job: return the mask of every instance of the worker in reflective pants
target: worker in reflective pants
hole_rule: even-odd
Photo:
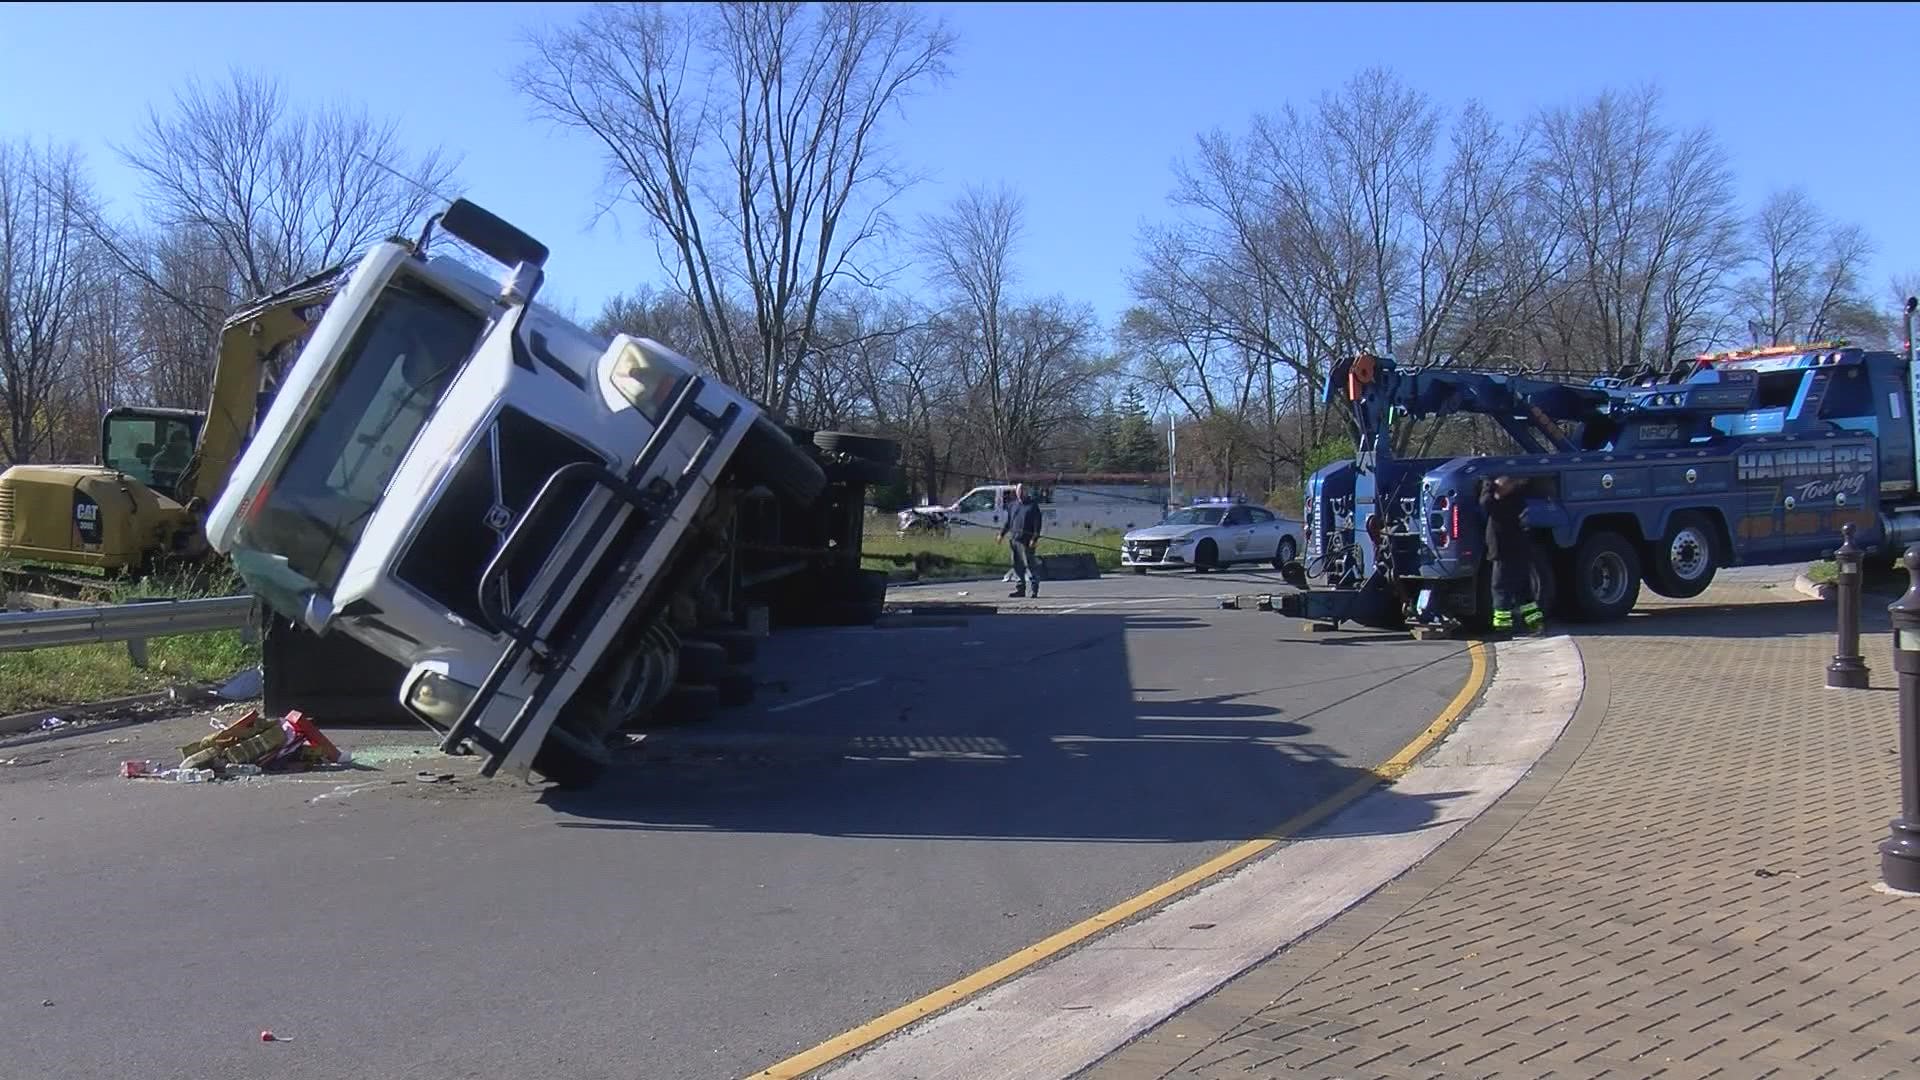
[[[1533,550],[1523,521],[1525,480],[1501,475],[1483,486],[1479,500],[1487,519],[1486,540],[1488,557],[1492,561],[1493,629],[1497,632],[1513,632],[1517,616],[1530,633],[1539,634],[1544,630],[1544,615],[1536,602],[1532,579]]]

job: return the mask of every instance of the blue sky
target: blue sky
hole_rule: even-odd
[[[1670,122],[1713,125],[1729,152],[1743,196],[1751,205],[1773,187],[1802,184],[1826,211],[1867,226],[1880,246],[1868,284],[1880,300],[1890,274],[1920,271],[1920,213],[1909,194],[1920,157],[1909,86],[1920,24],[1918,5],[1212,5],[934,4],[961,36],[951,81],[920,96],[892,137],[907,161],[933,175],[898,206],[907,217],[937,208],[969,182],[1007,182],[1026,197],[1023,288],[1088,301],[1106,321],[1123,311],[1139,225],[1166,217],[1171,162],[1189,152],[1196,134],[1215,125],[1240,130],[1254,113],[1309,100],[1367,65],[1384,64],[1446,107],[1476,98],[1502,119],[1650,80],[1665,89]],[[148,102],[162,103],[186,75],[221,77],[230,65],[269,66],[299,101],[356,100],[401,120],[404,132],[462,153],[466,193],[545,240],[553,250],[549,291],[586,309],[658,272],[637,216],[588,225],[602,166],[588,143],[531,119],[508,83],[525,27],[573,17],[581,4],[494,4],[0,5],[0,133],[72,140],[89,156],[100,189],[131,213],[132,182],[109,148],[133,136]]]

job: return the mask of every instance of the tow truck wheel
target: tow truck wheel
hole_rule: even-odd
[[[1625,617],[1637,601],[1642,581],[1640,560],[1635,546],[1617,533],[1604,530],[1591,533],[1577,546],[1570,561],[1568,580],[1561,583],[1566,591],[1572,612],[1581,619],[1595,622],[1616,620]]]
[[[1695,510],[1673,514],[1663,538],[1651,552],[1646,574],[1648,586],[1662,596],[1678,599],[1692,598],[1703,592],[1711,583],[1718,569],[1717,531],[1706,516]]]
[[[1217,547],[1214,541],[1210,539],[1201,542],[1196,549],[1194,560],[1194,569],[1196,573],[1205,573],[1211,570],[1219,570]]]

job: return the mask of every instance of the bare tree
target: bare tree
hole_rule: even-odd
[[[0,144],[0,404],[5,410],[5,424],[0,427],[0,449],[11,463],[31,460],[48,438],[59,403],[55,398],[78,348],[76,334],[92,252],[77,211],[91,202],[77,153],[71,149],[38,148],[25,141]]]
[[[276,80],[235,70],[218,86],[190,80],[175,96],[169,113],[150,109],[138,142],[118,152],[143,181],[145,218],[170,238],[162,246],[186,243],[218,256],[234,294],[215,296],[196,291],[176,292],[150,250],[102,222],[97,227],[129,271],[213,330],[235,302],[269,292],[345,260],[366,246],[397,233],[411,233],[448,187],[456,164],[434,147],[411,153],[393,121],[376,121],[363,109],[334,106],[309,108],[292,105]]]
[[[1608,92],[1580,107],[1548,109],[1538,121],[1543,147],[1538,163],[1538,194],[1572,243],[1569,287],[1558,299],[1553,317],[1563,325],[1557,341],[1543,338],[1542,345],[1570,348],[1587,362],[1618,370],[1647,364],[1664,369],[1678,357],[1724,340],[1730,275],[1742,259],[1740,224],[1724,154],[1708,129],[1676,133],[1660,122],[1658,92],[1647,89],[1626,96]]]
[[[835,287],[870,283],[859,255],[891,225],[885,207],[908,182],[881,140],[883,123],[923,83],[943,76],[954,39],[941,23],[928,24],[911,6],[888,3],[768,3],[700,4],[670,10],[658,4],[598,5],[572,27],[538,35],[516,81],[542,117],[592,135],[606,156],[609,204],[628,200],[642,209],[662,247],[662,264],[693,306],[710,363],[728,380],[786,416],[803,370],[821,345],[817,329]],[[751,336],[738,333],[731,313],[737,296],[751,312]]]
[[[970,187],[944,213],[923,219],[920,247],[929,264],[929,276],[948,294],[948,307],[939,322],[945,347],[966,400],[962,419],[982,464],[995,476],[1044,464],[1042,458],[1071,423],[1085,418],[1091,391],[1113,365],[1096,351],[1096,326],[1089,310],[1057,299],[1022,301],[1013,296],[1014,254],[1021,230],[1022,204],[1018,196],[1004,186],[994,189]]]
[[[1873,248],[1863,228],[1830,221],[1801,188],[1791,188],[1771,195],[1754,215],[1751,225],[1757,270],[1742,286],[1742,305],[1752,340],[1772,344],[1818,341],[1838,336],[1878,336],[1884,328],[1872,302],[1861,296],[1860,273]]]

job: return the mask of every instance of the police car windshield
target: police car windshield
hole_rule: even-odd
[[[1206,508],[1197,507],[1179,510],[1169,515],[1163,524],[1172,525],[1215,525],[1220,523],[1225,513],[1225,508],[1212,507]]]

